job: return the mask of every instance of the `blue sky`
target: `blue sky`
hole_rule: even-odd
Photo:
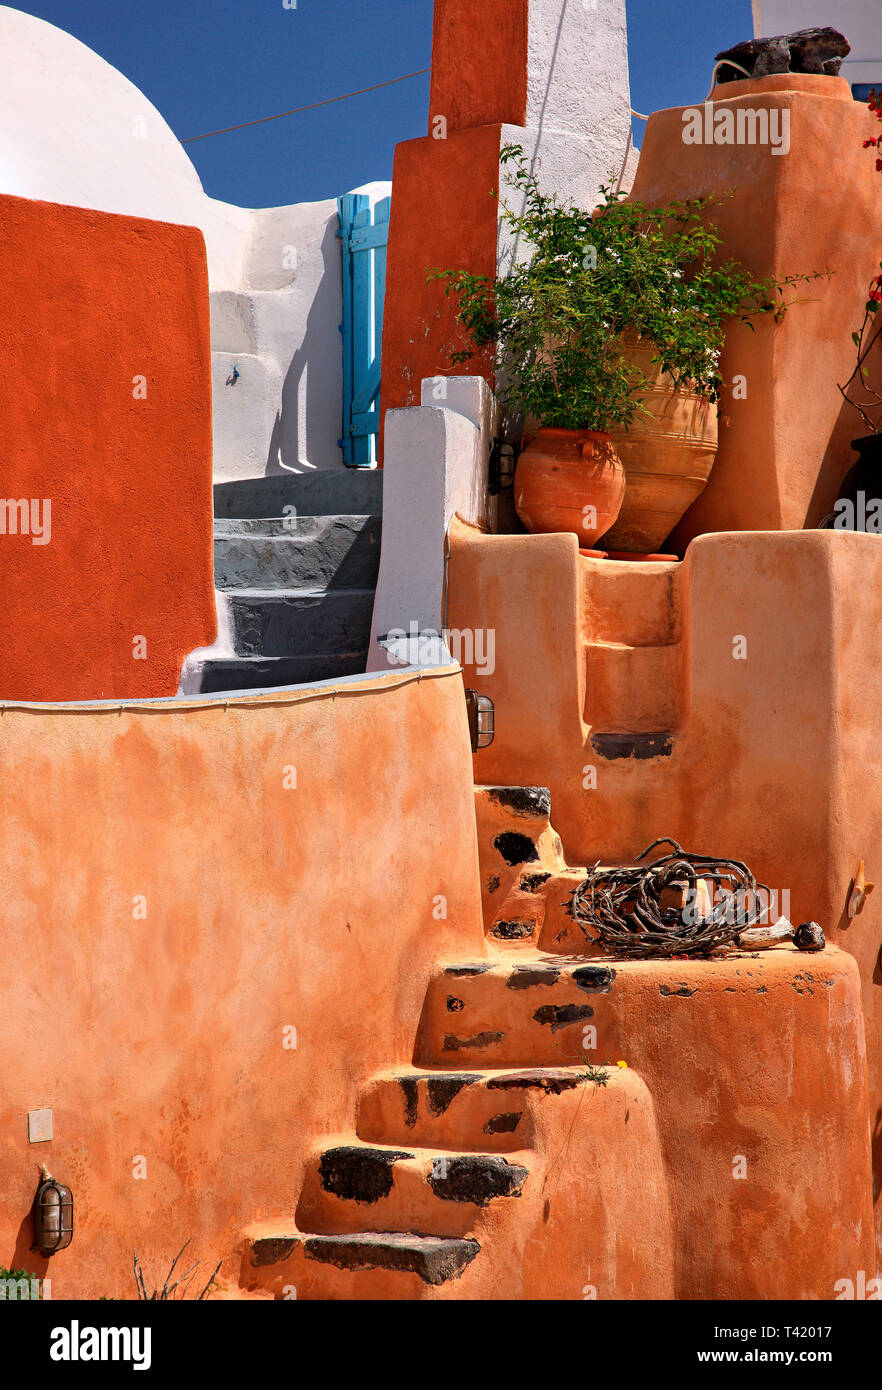
[[[296,8],[286,8],[280,0],[49,0],[27,0],[16,7],[70,31],[129,77],[155,104],[181,139],[361,88],[430,66],[433,0],[297,0]],[[391,177],[395,143],[427,133],[429,80],[426,76],[344,102],[188,146],[208,194],[244,206],[269,206],[327,198],[371,180]],[[749,0],[627,0],[633,108],[645,112],[704,99],[715,52],[753,34]]]

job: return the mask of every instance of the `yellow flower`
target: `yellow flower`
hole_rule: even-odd
[[[627,1062],[621,1060],[616,1063],[619,1068],[623,1068],[627,1069],[628,1066]]]

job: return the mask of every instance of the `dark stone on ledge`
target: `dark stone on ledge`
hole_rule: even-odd
[[[673,734],[668,732],[640,733],[613,733],[609,732],[592,734],[590,740],[592,748],[602,757],[607,760],[625,759],[632,758],[640,760],[671,756],[673,748]]]
[[[519,816],[546,820],[550,815],[550,792],[548,788],[535,786],[516,786],[504,787],[500,786],[489,789],[490,799]]]
[[[441,1171],[431,1173],[427,1180],[434,1194],[444,1200],[469,1203],[485,1208],[493,1198],[519,1196],[529,1174],[527,1169],[504,1158],[488,1155],[466,1155],[446,1160]]]
[[[746,69],[752,78],[783,73],[838,76],[842,60],[850,51],[850,44],[840,32],[828,26],[820,28],[811,28],[784,35],[754,39],[740,43],[716,55],[717,62],[729,59]],[[724,66],[717,71],[717,84],[746,80],[745,75],[736,68]]]
[[[534,842],[530,837],[518,832],[506,831],[498,834],[494,839],[493,844],[507,864],[510,866],[539,861],[539,855]]]
[[[464,1087],[474,1084],[480,1080],[480,1075],[476,1074],[459,1073],[454,1075],[441,1075],[430,1078],[427,1082],[427,1091],[428,1107],[431,1114],[437,1116],[444,1114],[456,1096]]]
[[[466,1266],[477,1256],[481,1248],[477,1240],[438,1237],[409,1233],[376,1233],[369,1232],[349,1235],[324,1235],[311,1237],[304,1242],[304,1250],[308,1258],[348,1270],[379,1268],[417,1274],[426,1284],[437,1286],[449,1280],[459,1278]]]
[[[529,920],[512,919],[508,920],[497,920],[491,929],[491,933],[495,938],[506,941],[526,939],[533,935],[536,924]]]
[[[396,1161],[413,1158],[412,1154],[402,1151],[344,1146],[326,1151],[320,1160],[319,1172],[322,1188],[343,1200],[372,1204],[388,1196],[393,1188],[393,1167]]]
[[[824,950],[826,944],[825,935],[820,925],[814,921],[808,921],[799,925],[794,935],[794,943],[798,950],[811,952]]]
[[[533,1015],[533,1019],[544,1026],[549,1026],[553,1034],[574,1023],[593,1017],[594,1010],[588,1005],[568,1004],[564,1005],[545,1005],[536,1010]]]

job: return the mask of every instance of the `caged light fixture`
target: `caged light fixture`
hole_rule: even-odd
[[[477,751],[490,745],[493,741],[495,733],[495,708],[491,698],[468,687],[465,692],[472,749]]]
[[[54,1179],[43,1164],[41,1171],[41,1181],[34,1200],[34,1243],[32,1248],[38,1248],[43,1255],[51,1255],[70,1245],[73,1233],[73,1196],[70,1188]]]

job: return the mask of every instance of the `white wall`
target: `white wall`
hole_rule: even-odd
[[[480,377],[440,377],[423,380],[421,406],[389,410],[385,416],[383,539],[367,666],[368,672],[409,665],[437,665],[451,659],[442,642],[444,618],[445,545],[449,524],[454,516],[492,530],[496,502],[487,495],[489,454],[497,423],[497,406],[486,380]],[[407,640],[380,641],[395,632],[407,634]]]
[[[211,294],[216,481],[257,476],[289,469],[300,471],[343,467],[338,441],[342,429],[341,256],[335,201],[260,210],[239,208],[208,197],[189,156],[159,112],[129,80],[80,41],[49,23],[6,6],[0,6],[0,193],[199,227],[205,236]],[[390,192],[389,183],[367,185],[372,204]],[[234,363],[240,372],[235,385],[228,385]]]
[[[290,471],[301,472],[343,467],[338,441],[342,428],[342,345],[339,327],[342,316],[341,252],[336,200],[252,212],[240,289],[212,292],[212,327],[216,481]],[[389,195],[391,185],[380,181],[354,191],[366,194],[372,206]],[[233,381],[233,366],[238,367],[239,377]]]

